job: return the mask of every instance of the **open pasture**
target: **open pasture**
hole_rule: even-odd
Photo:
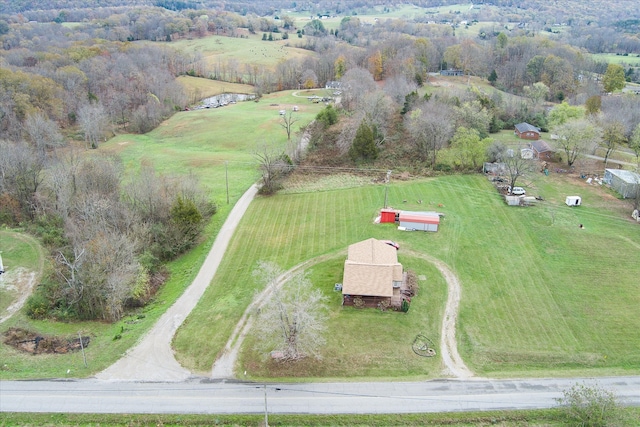
[[[591,55],[594,60],[599,61],[618,64],[635,67],[640,67],[640,54],[630,54],[626,56],[622,55],[618,55],[614,53],[603,53],[599,54],[593,54]]]
[[[247,101],[218,108],[179,112],[146,135],[119,135],[99,148],[103,151],[119,154],[129,169],[134,171],[142,164],[151,164],[160,172],[176,174],[190,172],[196,174],[211,192],[212,199],[220,205],[226,204],[226,186],[228,182],[231,205],[259,176],[255,154],[265,148],[286,150],[287,146],[297,142],[296,133],[313,119],[324,106],[307,101],[304,91],[298,96],[293,96],[298,92],[287,91],[263,96],[258,102]],[[281,126],[282,120],[278,110],[289,110],[297,105],[300,109],[296,114],[299,119],[293,126],[292,141],[288,144],[285,131]]]
[[[232,66],[241,74],[246,74],[246,66],[264,68],[273,71],[279,62],[295,58],[301,58],[315,54],[310,51],[295,47],[299,41],[294,31],[287,40],[281,40],[281,34],[274,33],[274,41],[262,41],[262,32],[252,35],[247,33],[247,38],[217,36],[211,36],[200,39],[183,39],[171,42],[171,46],[182,52],[201,54],[209,72],[216,67],[224,67],[228,69]]]
[[[462,284],[461,310],[458,327],[458,341],[463,359],[477,375],[494,377],[564,375],[603,375],[639,372],[640,366],[637,344],[640,340],[640,320],[636,315],[640,300],[638,292],[640,233],[620,203],[605,190],[568,177],[556,174],[536,180],[536,191],[547,200],[532,208],[507,207],[486,179],[479,176],[451,176],[410,182],[392,183],[389,187],[389,205],[406,210],[437,210],[447,215],[438,233],[400,232],[393,225],[372,223],[384,200],[384,186],[370,185],[354,189],[303,192],[256,199],[245,216],[214,281],[173,341],[180,361],[191,369],[206,374],[257,289],[251,274],[259,260],[272,261],[287,269],[322,255],[335,257],[310,269],[315,284],[331,295],[332,313],[323,362],[305,362],[285,373],[277,365],[261,362],[248,339],[238,371],[259,377],[366,377],[405,378],[441,376],[438,368],[415,365],[405,351],[409,337],[423,331],[438,336],[445,293],[443,279],[421,260],[403,255],[404,251],[424,252],[446,262],[457,274]],[[391,239],[400,243],[399,260],[428,278],[408,315],[339,308],[339,299],[332,294],[333,283],[340,281],[345,250],[349,244],[371,237]],[[567,194],[583,195],[583,207],[570,208],[563,204]],[[381,348],[381,357],[366,349]]]

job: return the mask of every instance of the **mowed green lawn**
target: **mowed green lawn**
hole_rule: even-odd
[[[640,228],[626,219],[629,214],[608,191],[559,174],[537,179],[536,191],[548,201],[531,208],[507,207],[487,180],[479,176],[453,176],[389,185],[389,205],[408,210],[437,210],[447,214],[438,233],[401,232],[391,225],[375,225],[373,219],[385,200],[383,186],[281,195],[256,199],[243,219],[213,283],[173,340],[180,361],[197,372],[207,373],[258,287],[251,276],[258,260],[274,261],[285,269],[326,254],[338,257],[309,268],[315,284],[330,296],[332,307],[324,359],[283,369],[271,362],[263,363],[250,344],[255,337],[248,338],[238,371],[254,377],[382,377],[389,378],[440,377],[439,361],[418,358],[411,353],[410,342],[417,333],[425,333],[439,346],[440,323],[445,298],[443,278],[427,263],[404,254],[408,249],[434,256],[447,263],[460,277],[463,286],[458,334],[459,345],[464,361],[479,375],[491,377],[638,373],[640,366],[640,319],[637,315],[640,304]],[[427,278],[409,314],[380,313],[375,310],[341,309],[332,285],[341,280],[343,258],[347,245],[371,237],[392,239],[400,243],[399,260]],[[582,194],[584,206],[572,209],[563,204],[567,194]]]

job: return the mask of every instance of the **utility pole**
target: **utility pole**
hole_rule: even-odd
[[[387,208],[388,192],[388,185],[390,178],[391,173],[392,171],[391,170],[387,170],[387,172],[385,182],[385,193],[384,204],[384,208]]]
[[[79,338],[82,351],[84,363],[85,368],[87,368],[87,365],[86,356],[83,344],[82,338],[80,332],[78,332],[78,336]]]
[[[227,204],[229,204],[229,192],[228,175],[228,166],[227,168],[228,163],[229,162],[225,161],[225,174],[226,190],[226,194]]]
[[[266,384],[264,384],[264,405],[265,411],[264,415],[265,419],[265,427],[268,427],[268,418],[267,399],[267,393]]]

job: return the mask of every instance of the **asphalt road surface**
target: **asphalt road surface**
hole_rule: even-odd
[[[265,413],[265,392],[268,413],[295,414],[330,414],[341,413],[364,414],[445,412],[545,408],[557,406],[556,398],[562,397],[562,391],[577,383],[599,386],[614,391],[624,404],[640,406],[640,376],[628,377],[609,377],[594,379],[571,378],[566,379],[490,380],[442,380],[425,382],[269,384],[213,382],[209,379],[193,379],[182,382],[129,382],[96,380],[26,381],[0,381],[0,412],[121,413],[191,413],[196,414]]]

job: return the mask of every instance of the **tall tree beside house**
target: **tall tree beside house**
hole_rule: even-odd
[[[586,119],[576,119],[552,128],[552,132],[558,136],[555,140],[556,149],[565,153],[567,166],[571,167],[580,156],[593,149],[597,144],[601,136],[601,129],[596,126]]]
[[[371,127],[363,120],[358,128],[354,139],[349,149],[349,156],[354,162],[361,161],[373,161],[378,157],[379,149],[376,144],[374,133]]]
[[[616,64],[609,64],[605,73],[602,80],[604,91],[608,93],[623,89],[625,87],[626,81],[624,68],[620,65]]]
[[[602,137],[598,145],[605,151],[604,161],[605,165],[605,169],[607,168],[608,160],[613,153],[617,150],[619,146],[626,142],[624,125],[617,119],[614,118],[610,120],[605,120],[602,124]]]
[[[537,167],[537,162],[533,160],[523,158],[518,150],[509,150],[505,148],[498,156],[500,162],[504,163],[507,177],[509,181],[509,185],[512,190],[515,187],[518,179],[527,177],[534,173]]]
[[[271,298],[261,307],[256,326],[258,337],[258,349],[264,352],[265,357],[274,352],[279,352],[277,358],[282,361],[294,361],[311,356],[320,358],[320,351],[325,342],[323,335],[326,328],[327,315],[326,310],[327,297],[318,289],[314,288],[304,271],[299,271],[289,276],[274,263],[260,262],[253,274],[263,285],[271,290]]]

